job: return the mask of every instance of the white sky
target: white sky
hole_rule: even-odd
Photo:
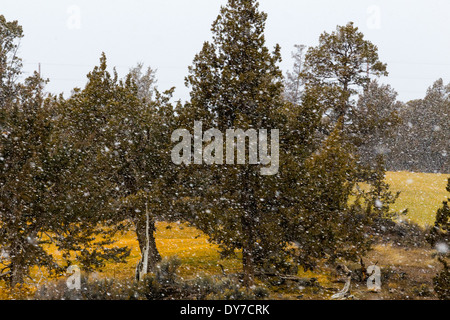
[[[73,87],[82,87],[86,81],[86,74],[97,64],[102,50],[107,54],[110,66],[116,66],[121,76],[125,75],[129,68],[140,62],[157,69],[158,85],[160,90],[176,86],[175,99],[187,99],[190,93],[184,85],[184,78],[195,54],[201,49],[202,43],[211,37],[210,27],[226,0],[6,0],[0,0],[0,12],[9,20],[18,20],[24,28],[25,37],[22,42],[21,51],[25,72],[33,72],[41,62],[43,76],[51,80],[46,90],[55,93],[69,93]],[[322,31],[331,31],[352,20],[369,39],[378,46],[381,60],[387,63],[390,76],[381,81],[390,84],[399,92],[399,99],[405,101],[423,97],[428,87],[439,77],[450,83],[450,0],[260,0],[261,9],[269,14],[266,32],[267,43],[271,48],[276,42],[282,46],[283,62],[281,66],[285,72],[292,66],[291,54],[294,44],[316,45]]]

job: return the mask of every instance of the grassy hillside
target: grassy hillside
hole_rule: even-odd
[[[409,212],[406,218],[422,226],[433,225],[435,221],[435,215],[438,208],[442,206],[442,202],[445,201],[448,195],[446,188],[450,175],[438,174],[410,173],[411,172],[388,172],[386,179],[391,186],[392,191],[401,191],[399,199],[393,208],[395,210],[401,210],[408,209]]]

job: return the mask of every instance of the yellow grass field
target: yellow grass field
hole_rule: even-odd
[[[217,246],[208,242],[208,237],[195,229],[180,223],[171,224],[160,222],[157,225],[156,239],[158,249],[163,257],[178,256],[182,262],[179,273],[182,278],[191,278],[201,274],[221,274],[221,264],[227,273],[235,273],[240,271],[241,267],[239,256],[233,259],[221,260]],[[448,194],[445,189],[450,175],[400,172],[391,172],[387,174],[386,180],[391,186],[392,192],[400,191],[401,195],[393,209],[398,211],[408,209],[410,213],[404,218],[417,223],[422,226],[433,225],[436,211],[447,198]],[[140,254],[137,241],[134,232],[129,232],[118,239],[118,246],[126,245],[133,249],[126,264],[109,264],[99,276],[117,279],[130,279],[134,277],[135,267],[140,258]],[[321,283],[328,282],[329,278],[324,275],[309,273],[303,273],[299,276],[310,277],[316,277]],[[3,285],[0,281],[0,300],[12,297],[10,293],[3,289]]]
[[[450,175],[440,174],[411,173],[409,172],[389,172],[386,177],[386,181],[390,184],[391,190],[395,192],[400,191],[400,196],[393,208],[398,211],[408,209],[409,213],[405,218],[416,223],[423,227],[434,225],[436,212],[441,206],[449,194],[446,190],[446,188]]]
[[[237,258],[220,261],[220,256],[218,248],[216,245],[209,243],[208,237],[196,229],[182,224],[170,224],[163,222],[157,223],[156,241],[159,252],[164,257],[178,256],[182,262],[180,269],[180,274],[184,277],[192,277],[200,273],[211,274],[219,274],[221,271],[219,263],[228,271],[236,273],[239,269],[239,261]],[[109,266],[105,272],[107,277],[122,278],[129,278],[134,276],[135,268],[140,258],[140,253],[137,241],[134,232],[129,232],[118,241],[117,245],[125,245],[131,247],[132,251],[128,264]]]

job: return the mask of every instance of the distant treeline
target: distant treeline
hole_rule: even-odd
[[[450,85],[444,85],[443,79],[439,79],[429,88],[425,98],[408,102],[400,111],[400,117],[402,121],[396,130],[392,138],[388,139],[387,143],[389,150],[386,155],[388,169],[394,171],[406,171],[436,173],[450,173],[450,160],[449,156],[450,134],[449,126],[450,120]]]

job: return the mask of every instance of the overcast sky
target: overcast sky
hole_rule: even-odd
[[[125,75],[129,68],[139,62],[157,69],[158,86],[161,90],[176,86],[175,98],[187,99],[189,92],[184,86],[184,78],[195,54],[201,49],[202,43],[211,37],[210,27],[226,0],[6,0],[0,0],[0,12],[9,20],[18,20],[24,28],[25,37],[22,41],[21,50],[25,72],[33,72],[41,62],[43,76],[51,80],[46,90],[55,93],[69,93],[73,87],[82,87],[86,81],[86,75],[98,62],[101,52],[106,52],[110,66],[116,66],[121,76]],[[268,14],[266,34],[267,43],[271,48],[278,42],[281,46],[284,61],[281,66],[284,72],[292,65],[291,54],[294,44],[316,45],[320,34],[352,20],[369,39],[378,46],[381,60],[387,63],[390,76],[381,81],[390,84],[399,92],[399,99],[405,101],[423,97],[428,87],[439,77],[450,83],[450,0],[260,0],[261,9]]]

